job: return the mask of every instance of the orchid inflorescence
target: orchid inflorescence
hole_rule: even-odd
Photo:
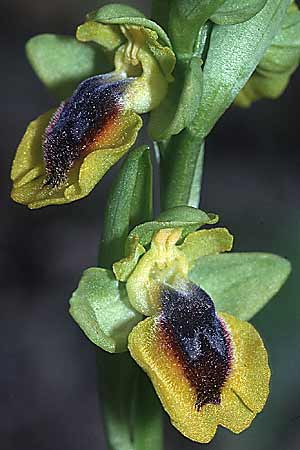
[[[289,275],[290,265],[286,259],[267,253],[232,253],[233,237],[226,228],[216,227],[218,216],[198,209],[203,169],[204,141],[218,119],[232,103],[244,107],[261,98],[277,98],[285,89],[300,60],[300,12],[296,2],[288,0],[214,0],[203,2],[192,0],[170,0],[170,2],[153,1],[153,20],[147,19],[140,11],[125,5],[107,5],[87,15],[86,21],[77,28],[76,38],[46,34],[32,38],[27,45],[28,58],[40,79],[58,98],[58,106],[30,123],[18,148],[12,167],[12,199],[31,208],[69,203],[87,196],[112,166],[125,157],[108,198],[102,236],[98,266],[86,269],[70,301],[70,313],[87,337],[99,348],[100,372],[112,374],[110,363],[100,357],[106,352],[113,354],[111,361],[120,361],[122,374],[142,374],[137,366],[122,365],[119,353],[128,354],[146,373],[173,425],[189,439],[202,443],[210,442],[220,425],[238,434],[246,429],[265,405],[269,392],[270,371],[266,349],[260,335],[249,321],[278,291]],[[129,398],[138,409],[139,401],[127,385],[122,388],[127,394],[102,398],[110,412],[106,417],[108,438],[111,448],[121,450],[120,442],[128,442],[124,448],[139,449],[138,439],[149,439],[147,419],[120,424],[111,411],[125,406]],[[153,213],[153,170],[149,147],[144,146],[131,150],[143,125],[141,115],[149,113],[148,132],[155,145],[156,165],[160,166],[162,211],[158,214]],[[152,448],[159,450],[161,443],[157,437],[161,432],[158,424],[156,430],[150,427]],[[159,425],[159,407],[151,399],[148,414],[155,416]],[[144,394],[154,395],[144,383]],[[103,390],[110,390],[109,380]]]

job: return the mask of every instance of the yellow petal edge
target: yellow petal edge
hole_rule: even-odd
[[[135,142],[138,132],[142,125],[142,119],[135,113],[127,110],[111,122],[109,129],[99,141],[95,143],[89,154],[75,164],[68,174],[67,182],[59,188],[53,188],[45,185],[45,166],[43,156],[42,144],[44,132],[55,110],[50,110],[30,123],[18,148],[13,163],[11,174],[13,185],[11,196],[16,202],[27,205],[32,209],[38,208],[49,205],[69,203],[87,196],[110,168],[122,157]]]

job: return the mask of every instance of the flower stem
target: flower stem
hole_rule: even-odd
[[[128,352],[117,354],[110,354],[98,349],[97,354],[98,382],[100,399],[103,411],[104,428],[109,450],[162,450],[163,443],[162,408],[153,388],[146,375],[133,360]],[[152,219],[152,167],[148,148],[144,146],[130,152],[119,172],[109,194],[105,214],[98,266],[110,268],[114,262],[124,256],[125,241],[131,228],[140,223]]]
[[[161,150],[161,200],[162,208],[166,209],[181,205],[186,205],[198,207],[200,201],[204,156],[204,140],[200,137],[194,136],[187,128],[177,135],[172,136],[165,148]]]

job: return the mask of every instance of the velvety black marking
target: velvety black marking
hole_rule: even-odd
[[[45,132],[43,147],[47,176],[45,184],[55,187],[59,186],[66,178],[68,171],[72,166],[76,160],[80,159],[84,154],[88,146],[107,124],[111,120],[118,114],[122,106],[122,95],[126,87],[131,80],[130,79],[120,80],[115,80],[104,75],[99,75],[88,79],[82,82],[67,102],[61,104],[49,124]]]
[[[198,410],[204,405],[210,403],[216,404],[220,403],[220,397],[221,389],[227,378],[230,370],[231,362],[230,338],[222,323],[216,314],[213,302],[207,293],[196,285],[190,283],[185,286],[183,291],[169,288],[162,289],[162,310],[159,323],[162,335],[171,351],[182,366],[188,380],[197,393],[196,409]]]

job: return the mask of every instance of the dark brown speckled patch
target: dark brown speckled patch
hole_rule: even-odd
[[[204,405],[210,403],[219,405],[221,398],[221,390],[229,374],[231,365],[231,352],[230,337],[223,324],[217,316],[213,302],[206,292],[192,283],[187,283],[182,290],[167,288],[162,289],[161,297],[162,311],[159,319],[160,337],[181,366],[190,385],[195,389],[197,396],[195,407],[198,411]]]

